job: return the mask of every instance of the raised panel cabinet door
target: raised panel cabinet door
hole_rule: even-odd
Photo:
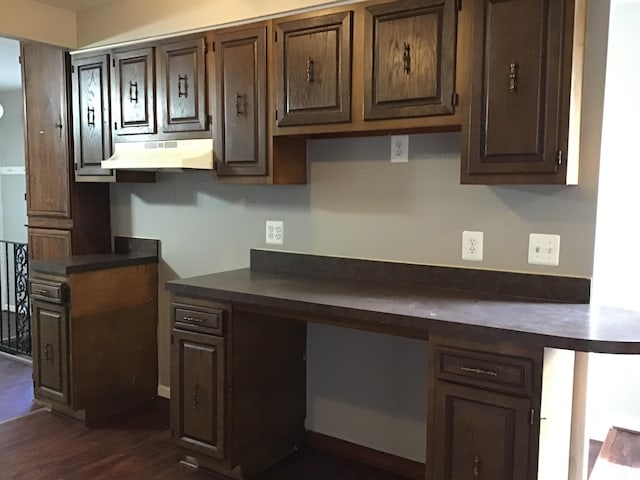
[[[454,112],[456,39],[457,14],[455,0],[407,0],[367,7],[365,13],[364,120],[450,114]]]
[[[109,56],[105,54],[87,58],[72,58],[72,83],[75,167],[77,176],[92,175],[111,175],[111,170],[101,168],[100,162],[111,156],[111,131],[109,87],[110,81]]]
[[[112,63],[113,71],[113,88],[112,109],[113,119],[115,123],[115,135],[152,134],[156,133],[154,47],[131,50],[114,52]]]
[[[530,413],[531,403],[529,399],[486,391],[480,389],[442,382],[436,382],[435,411],[439,412],[435,419],[434,432],[428,441],[431,446],[430,463],[433,469],[431,478],[435,480],[497,479],[506,480],[534,480],[535,474],[529,475],[530,426]]]
[[[478,3],[473,22],[472,45],[473,53],[469,120],[463,127],[463,175],[504,174],[547,174],[551,178],[557,174],[560,183],[566,173],[566,152],[568,140],[572,42],[573,26],[573,0],[548,1],[530,0],[483,0]]]
[[[68,339],[67,311],[65,306],[34,300],[32,304],[33,318],[33,367],[34,389],[37,396],[47,398],[65,404],[69,403]]]
[[[40,228],[36,228],[28,227],[28,251],[30,259],[44,260],[69,256],[72,254],[72,236],[70,230],[63,230]]]
[[[67,87],[69,63],[69,57],[63,50],[39,44],[23,43],[21,47],[21,56],[25,110],[26,140],[27,200],[27,216],[71,218],[71,205],[69,191],[71,164],[69,149],[67,97]]]
[[[158,101],[161,114],[163,132],[203,131],[208,129],[207,121],[205,84],[206,80],[205,63],[205,37],[164,44],[158,47]]]
[[[352,11],[347,11],[276,24],[277,78],[277,122],[279,126],[302,125],[347,122],[351,120],[351,97]]]
[[[172,389],[176,394],[175,401],[172,395],[172,428],[178,446],[217,459],[223,459],[225,454],[224,430],[225,380],[224,368],[225,364],[224,339],[218,336],[180,331],[174,329],[172,343]]]
[[[241,31],[216,34],[214,39],[216,47],[215,57],[216,67],[215,90],[216,118],[214,148],[216,159],[216,171],[218,175],[267,175],[266,110],[267,75],[266,68],[266,26]]]

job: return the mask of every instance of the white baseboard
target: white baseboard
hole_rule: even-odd
[[[159,397],[170,399],[170,387],[163,385],[158,385],[157,393]]]
[[[27,365],[32,365],[32,361],[31,358],[24,356],[18,355],[14,355],[0,351],[0,357],[5,358]]]

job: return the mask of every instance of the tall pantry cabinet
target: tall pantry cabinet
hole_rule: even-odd
[[[67,105],[70,94],[70,61],[68,53],[61,49],[41,44],[24,42],[21,46],[21,57],[25,111],[25,119],[28,237],[30,259],[47,259],[76,254],[110,252],[110,213],[108,184],[74,183],[74,173],[71,113]]]

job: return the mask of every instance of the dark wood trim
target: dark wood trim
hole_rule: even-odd
[[[414,480],[421,480],[425,479],[426,464],[414,461],[376,450],[312,431],[307,431],[307,438],[308,446],[313,449],[349,459],[364,464],[372,466],[394,473],[402,475]]]
[[[581,278],[472,269],[377,261],[252,249],[250,253],[251,270],[272,273],[284,273],[332,279],[350,280],[408,286],[423,286],[467,291],[570,303],[589,303],[591,279]]]

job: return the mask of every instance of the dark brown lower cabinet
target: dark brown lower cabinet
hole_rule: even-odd
[[[243,306],[210,300],[173,296],[171,305],[172,329],[171,369],[171,427],[180,458],[189,463],[232,478],[252,478],[297,449],[305,439],[306,385],[306,323],[252,310]]]
[[[492,479],[527,479],[529,450],[531,401],[527,398],[521,398],[510,395],[481,390],[477,388],[437,381],[435,394],[436,402],[435,407],[439,414],[436,418],[434,436],[443,442],[434,449],[441,452],[433,457],[433,480]]]
[[[34,366],[33,371],[34,388],[36,396],[45,397],[66,404],[69,399],[68,364],[68,318],[66,305],[57,305],[46,302],[32,301],[33,362]]]
[[[174,383],[178,389],[173,408],[177,409],[176,422],[173,427],[178,445],[217,459],[224,459],[224,396],[225,374],[224,341],[222,337],[173,329],[172,359],[178,363],[174,371],[177,376]]]

